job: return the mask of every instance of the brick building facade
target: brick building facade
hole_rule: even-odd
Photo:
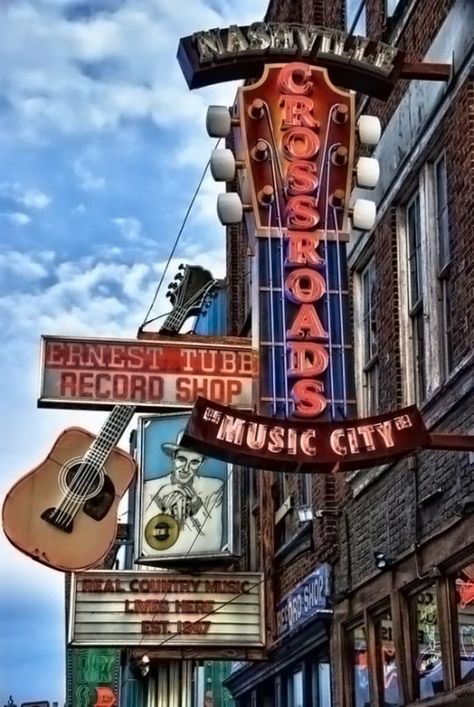
[[[350,474],[287,475],[269,472],[242,471],[242,551],[249,569],[263,568],[271,604],[279,608],[319,567],[332,568],[331,614],[322,612],[280,634],[275,611],[268,616],[269,662],[239,666],[228,682],[241,707],[276,705],[280,707],[357,707],[412,704],[421,699],[428,705],[474,705],[474,456],[466,452],[421,451],[400,462]],[[474,432],[474,318],[474,74],[474,5],[467,0],[363,0],[359,2],[284,0],[270,2],[266,21],[314,23],[355,32],[399,46],[409,60],[452,64],[450,81],[399,81],[387,102],[358,96],[358,112],[380,116],[384,133],[375,153],[381,164],[381,180],[370,197],[377,202],[377,222],[371,233],[353,232],[348,249],[353,308],[355,369],[359,418],[416,403],[430,432]],[[251,318],[247,278],[251,256],[244,228],[234,226],[228,230],[228,279],[231,334],[249,334]],[[303,507],[311,511],[312,520],[300,521]]]

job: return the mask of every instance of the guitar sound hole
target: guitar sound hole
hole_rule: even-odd
[[[84,464],[77,464],[70,467],[67,471],[65,478],[65,482],[68,493],[73,498],[78,501],[85,501],[95,496],[101,491],[104,481],[104,475],[102,470],[91,469],[90,471],[84,468]]]

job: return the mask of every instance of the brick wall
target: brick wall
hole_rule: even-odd
[[[345,475],[314,475],[312,479],[312,503],[314,508],[346,508],[343,516],[328,515],[314,521],[311,538],[313,546],[287,563],[272,561],[272,581],[276,601],[295,586],[321,561],[335,562],[336,591],[345,590],[349,581],[353,586],[371,577],[375,570],[373,556],[374,550],[383,550],[389,556],[396,557],[411,547],[417,534],[420,539],[435,531],[441,524],[454,517],[456,503],[463,497],[474,492],[474,478],[467,453],[437,452],[421,452],[417,457],[418,471],[414,471],[406,460],[392,466],[355,498],[351,498],[354,484],[348,483]],[[474,86],[471,80],[465,85],[447,116],[435,147],[446,150],[453,263],[453,330],[454,362],[455,366],[473,350],[474,312],[473,276],[474,242]],[[374,234],[374,251],[379,287],[377,295],[377,326],[379,341],[380,411],[394,409],[402,403],[402,384],[399,341],[400,326],[396,207],[403,195],[387,211]],[[407,53],[408,60],[420,60],[424,55],[455,0],[428,0],[414,4],[412,14],[397,44]],[[266,21],[288,21],[343,26],[345,3],[340,0],[315,3],[304,0],[277,0],[269,5]],[[245,236],[240,226],[228,230],[228,273],[231,308],[230,333],[240,333],[245,317],[245,299],[242,294],[243,274],[246,268],[243,256],[247,246]],[[440,430],[474,430],[473,402],[464,398],[443,421]],[[368,0],[368,36],[389,41],[392,29],[383,16],[384,0]],[[387,123],[409,84],[400,80],[387,103],[369,98],[363,112],[380,115],[383,125]],[[261,528],[273,528],[273,517],[278,504],[270,492],[261,505]],[[299,503],[302,495],[301,480],[298,476],[287,476],[287,492]],[[417,515],[415,497],[424,498],[439,486],[444,490],[441,498],[420,508]],[[286,519],[289,535],[299,527],[295,511]],[[249,538],[244,520],[243,543],[248,549]],[[245,488],[241,497],[244,504],[248,497]],[[267,560],[270,554],[276,550],[267,545]],[[242,516],[249,511],[243,507]]]

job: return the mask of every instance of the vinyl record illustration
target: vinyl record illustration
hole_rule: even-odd
[[[180,530],[177,522],[170,514],[158,514],[149,520],[145,528],[145,538],[149,546],[156,550],[165,550],[173,546],[178,539]]]

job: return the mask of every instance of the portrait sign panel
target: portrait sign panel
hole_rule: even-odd
[[[138,550],[137,562],[157,564],[163,561],[209,559],[233,554],[234,529],[232,524],[233,512],[233,490],[232,467],[228,464],[182,446],[181,438],[189,418],[189,413],[141,417],[139,424],[139,492],[137,496],[136,521],[136,546]]]

